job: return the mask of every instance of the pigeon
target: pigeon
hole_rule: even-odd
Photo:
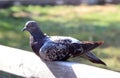
[[[25,30],[29,32],[30,34],[30,45],[33,51],[37,55],[43,60],[46,61],[66,61],[70,58],[79,57],[87,59],[92,62],[98,64],[106,65],[103,61],[96,57],[91,51],[92,50],[103,44],[103,41],[81,41],[75,38],[67,36],[49,36],[43,33],[39,27],[39,24],[35,21],[27,21],[23,29],[24,32]]]

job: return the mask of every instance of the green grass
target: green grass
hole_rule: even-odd
[[[104,45],[99,48],[95,49],[94,52],[97,56],[101,58],[106,62],[108,66],[106,67],[100,65],[96,65],[89,62],[88,61],[77,58],[71,60],[78,61],[82,61],[80,62],[84,63],[101,67],[116,71],[120,71],[120,46],[120,41],[119,43],[120,37],[120,18],[120,9],[119,11],[120,5],[116,5],[94,6],[48,6],[43,7],[39,6],[33,6],[29,5],[31,6],[15,6],[8,8],[4,9],[0,9],[0,44],[8,46],[22,49],[31,51],[30,47],[29,46],[29,34],[26,32],[21,32],[21,30],[24,26],[25,22],[29,20],[34,20],[38,22],[43,32],[48,34],[49,35],[58,35],[71,36],[76,38],[80,40],[90,40],[94,41],[101,40],[105,41]]]

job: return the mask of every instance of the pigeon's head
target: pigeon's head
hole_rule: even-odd
[[[28,30],[26,31],[33,32],[34,32],[39,29],[38,24],[37,22],[33,21],[28,21],[27,23],[26,21],[25,28],[24,26],[23,31]]]

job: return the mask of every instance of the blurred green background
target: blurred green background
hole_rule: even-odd
[[[34,20],[38,22],[40,25],[42,31],[47,34],[52,36],[53,35],[70,36],[76,38],[80,40],[85,40],[85,41],[89,40],[94,41],[103,40],[104,42],[104,44],[100,47],[92,51],[107,64],[107,66],[97,65],[89,62],[89,61],[81,59],[82,58],[74,58],[69,60],[74,61],[91,65],[108,69],[115,71],[120,72],[120,5],[102,5],[104,6],[96,5],[92,6],[84,5],[79,5],[75,6],[69,5],[46,6],[34,6],[30,5],[28,6],[14,6],[7,8],[1,8],[0,11],[0,44],[3,45],[17,48],[25,50],[32,51],[30,47],[29,46],[29,33],[27,32],[22,32],[21,30],[24,26],[25,23],[30,20]],[[6,76],[3,78],[8,78],[10,75],[0,72],[3,76]]]

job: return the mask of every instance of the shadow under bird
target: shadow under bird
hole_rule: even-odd
[[[101,45],[102,43],[103,45],[103,41],[98,41],[94,42],[90,41],[80,41],[72,37],[62,36],[50,36],[43,34],[43,33],[39,27],[38,23],[35,21],[28,21],[27,23],[26,21],[25,28],[24,26],[23,31],[27,30],[31,35],[30,36],[30,45],[32,49],[35,53],[36,54],[43,60],[48,61],[65,61],[70,58],[72,57],[76,57],[80,56],[79,57],[87,59],[92,62],[97,64],[101,64],[106,65],[103,61],[96,57],[91,51],[92,50]]]

